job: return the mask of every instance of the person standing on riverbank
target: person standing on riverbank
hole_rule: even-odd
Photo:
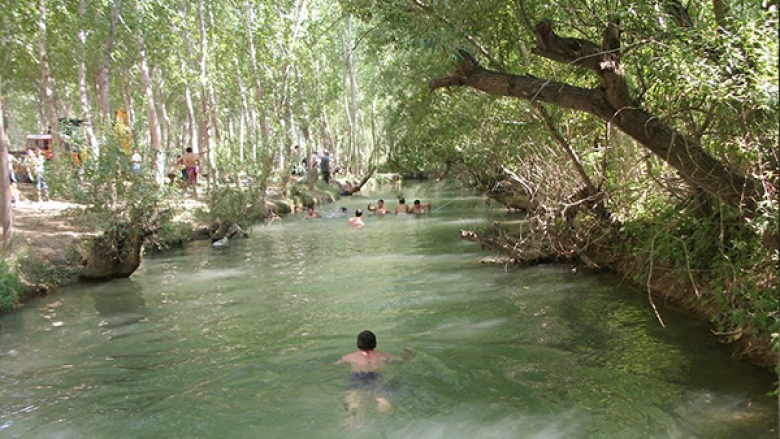
[[[28,174],[30,178],[35,184],[37,192],[37,201],[40,202],[49,200],[48,191],[48,187],[45,181],[45,158],[40,148],[36,148],[35,150],[31,149],[28,150]]]
[[[177,160],[177,165],[183,165],[185,168],[185,173],[188,185],[192,187],[194,195],[197,196],[198,171],[198,167],[200,163],[200,158],[199,154],[194,153],[192,147],[186,147],[186,153]]]
[[[330,180],[331,173],[329,153],[327,150],[324,150],[320,162],[320,170],[323,176],[323,179],[326,184],[329,184]]]

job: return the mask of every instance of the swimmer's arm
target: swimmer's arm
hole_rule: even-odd
[[[376,209],[376,208],[372,206],[372,203],[368,203],[367,208],[368,211],[374,212]]]
[[[406,347],[402,349],[402,354],[399,358],[399,356],[389,355],[386,359],[389,361],[400,361],[405,362],[411,359],[414,355],[415,351],[412,347]]]
[[[353,363],[352,358],[352,354],[347,354],[343,356],[332,365],[339,365],[348,363],[351,364]]]

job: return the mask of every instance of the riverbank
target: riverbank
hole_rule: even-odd
[[[639,235],[625,231],[634,228],[652,230],[652,225],[630,224],[619,228],[587,221],[572,223],[565,227],[546,227],[548,223],[538,217],[530,216],[519,232],[516,224],[494,224],[481,231],[461,230],[461,239],[470,240],[501,254],[507,259],[503,264],[533,265],[540,263],[564,263],[587,269],[611,271],[621,277],[625,283],[634,287],[638,294],[643,296],[655,313],[659,324],[663,327],[663,312],[659,311],[657,305],[662,304],[682,309],[699,319],[708,323],[714,336],[722,343],[730,345],[735,354],[774,373],[778,374],[777,329],[778,308],[775,295],[777,282],[776,264],[772,263],[771,258],[763,258],[757,263],[740,268],[733,265],[722,267],[703,265],[701,260],[693,260],[685,248],[675,250],[685,255],[682,263],[669,263],[670,259],[658,260],[653,252],[661,247],[660,239],[645,243]],[[741,276],[729,275],[737,269]]]
[[[128,276],[121,273],[112,274],[113,266],[95,268],[91,262],[113,259],[108,255],[93,252],[95,244],[107,235],[105,220],[85,213],[84,206],[71,202],[60,200],[33,201],[35,191],[30,184],[19,184],[22,199],[14,205],[11,243],[2,260],[0,290],[0,313],[10,311],[19,306],[28,298],[47,293],[59,287],[81,281],[104,278],[92,276],[96,270],[105,278]],[[210,195],[201,192],[194,197],[188,193],[173,194],[177,198],[164,200],[153,215],[168,218],[140,242],[143,250],[139,248],[130,253],[155,253],[196,240],[217,240],[230,233],[244,234],[241,227],[257,221],[274,221],[284,215],[302,211],[304,205],[319,205],[334,202],[337,188],[327,188],[319,185],[310,190],[300,182],[284,190],[274,186],[256,199],[249,199],[253,193],[228,187],[221,188]],[[122,260],[125,251],[114,247],[113,251]],[[112,224],[108,228],[118,230],[129,225]],[[130,266],[128,273],[134,272],[133,264],[126,261],[119,264]],[[111,246],[125,246],[122,242],[116,241]]]
[[[19,276],[21,283],[17,301],[22,302],[28,297],[47,293],[53,289],[70,283],[77,282],[84,256],[81,251],[85,242],[90,239],[102,235],[102,231],[97,224],[93,224],[80,213],[82,206],[65,201],[55,200],[37,202],[26,199],[15,204],[13,211],[12,239],[4,259],[12,272],[16,272]],[[180,219],[189,223],[194,231],[206,226],[189,213],[195,209],[206,207],[198,200],[186,199],[178,204],[180,211],[178,215]]]

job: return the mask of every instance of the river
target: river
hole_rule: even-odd
[[[777,438],[778,401],[765,395],[774,387],[772,375],[733,357],[729,348],[718,344],[705,325],[670,308],[659,308],[667,327],[661,328],[646,298],[610,275],[589,273],[555,265],[516,268],[478,263],[486,254],[476,244],[457,240],[458,229],[482,226],[505,215],[501,209],[488,209],[483,199],[449,190],[419,187],[404,190],[409,203],[417,196],[434,203],[434,213],[418,217],[376,216],[366,213],[364,229],[349,229],[344,218],[331,217],[340,205],[352,211],[383,195],[394,208],[396,192],[346,198],[320,209],[327,217],[309,221],[296,214],[268,226],[256,225],[250,237],[217,249],[204,241],[146,259],[132,278],[102,283],[75,285],[28,303],[19,311],[0,317],[0,438],[298,438],[683,439]],[[349,367],[332,363],[355,348],[355,336],[368,328],[378,337],[378,350],[398,355],[408,346],[416,350],[410,360],[388,363],[377,389],[351,391]],[[359,408],[349,411],[346,405],[347,395],[358,396]],[[391,402],[390,410],[378,410],[377,394]]]

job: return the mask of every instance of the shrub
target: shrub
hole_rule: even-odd
[[[10,271],[8,266],[3,262],[0,261],[0,313],[12,310],[21,297],[22,293],[22,286],[18,276],[16,273]]]

